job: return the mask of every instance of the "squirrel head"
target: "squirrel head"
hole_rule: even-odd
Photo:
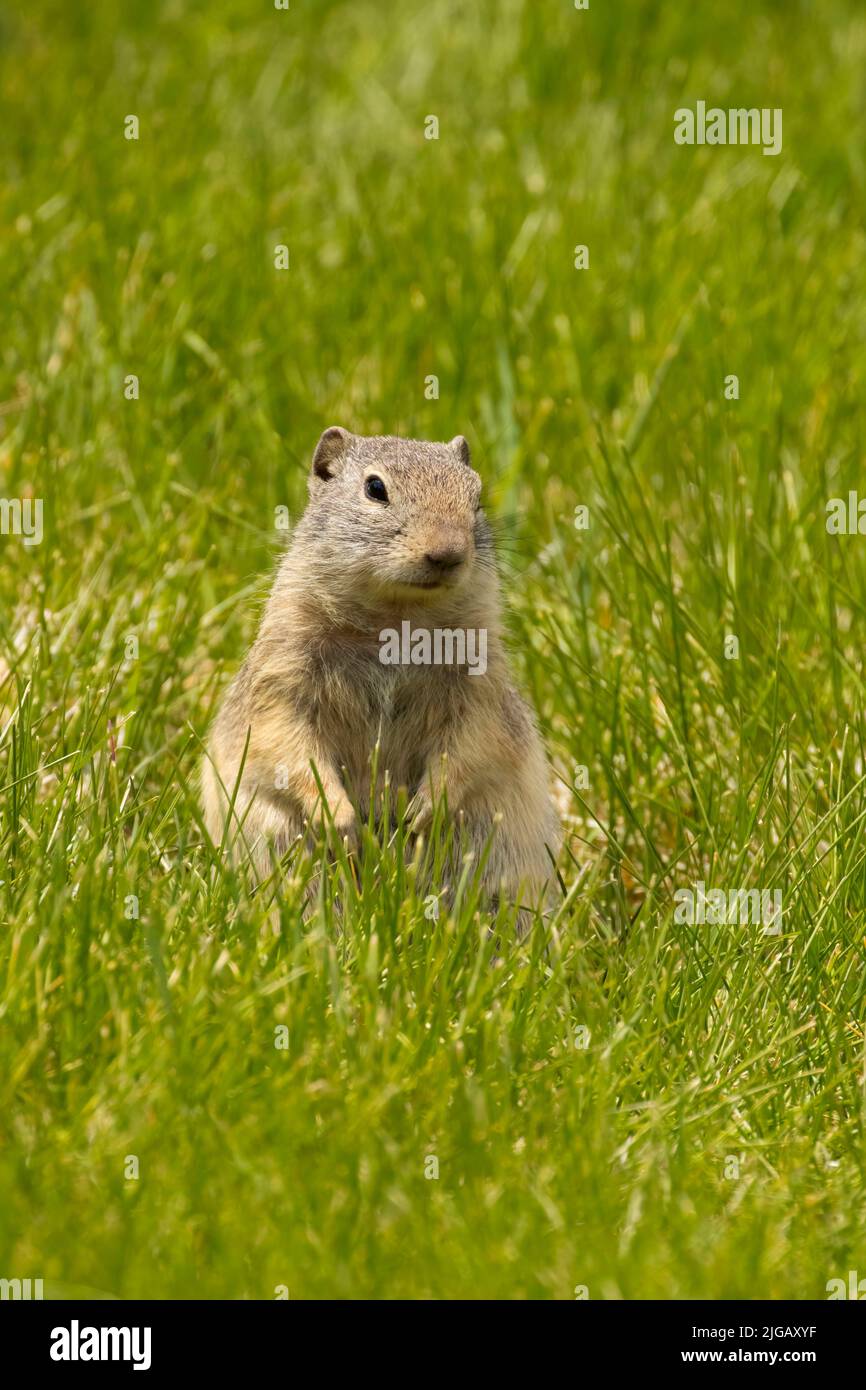
[[[491,570],[492,544],[489,527],[480,506],[481,479],[471,466],[468,442],[461,435],[444,444],[390,437],[361,437],[335,425],[324,431],[314,453],[309,481],[310,501],[304,518],[306,541],[314,543],[318,558],[330,574],[337,570],[341,584],[350,585],[358,597],[431,601],[477,582],[479,569]]]

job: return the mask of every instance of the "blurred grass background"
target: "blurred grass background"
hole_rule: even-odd
[[[864,1188],[866,863],[862,638],[866,569],[860,538],[826,535],[825,501],[858,486],[863,451],[866,14],[851,0],[735,0],[717,8],[527,0],[252,4],[73,5],[0,8],[4,140],[0,144],[0,496],[44,498],[44,544],[0,538],[0,1275],[138,1297],[383,1297],[637,1298],[824,1297],[827,1280],[866,1267]],[[314,440],[329,425],[442,439],[465,432],[500,527],[515,663],[551,748],[569,840],[561,871],[568,894],[554,918],[492,962],[487,919],[468,888],[450,917],[431,925],[395,852],[368,845],[363,881],[327,874],[313,920],[302,923],[303,867],[275,886],[280,924],[229,870],[215,872],[196,818],[195,765],[215,699],[244,654],[280,543],[275,507],[299,514]],[[783,935],[674,923],[673,892],[696,882],[784,891]],[[674,145],[673,112],[696,103],[783,108],[783,152]],[[290,270],[274,269],[275,245],[289,246]],[[576,505],[590,506],[589,530],[574,530]],[[590,268],[574,270],[575,245],[589,246]]]

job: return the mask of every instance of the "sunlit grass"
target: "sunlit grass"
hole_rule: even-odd
[[[862,650],[866,569],[861,539],[826,534],[825,501],[859,485],[864,435],[864,24],[854,3],[729,4],[717,23],[697,8],[550,4],[430,0],[389,11],[371,3],[294,4],[289,13],[176,3],[130,11],[45,3],[0,21],[5,106],[0,231],[0,496],[44,498],[45,542],[0,541],[0,1274],[133,1297],[433,1297],[643,1298],[824,1297],[827,1280],[866,1267],[864,1182],[866,859]],[[567,831],[559,906],[522,941],[485,911],[468,875],[453,907],[431,918],[426,881],[402,845],[365,836],[362,858],[289,862],[256,894],[206,843],[196,805],[200,746],[220,692],[243,656],[282,540],[276,508],[299,515],[314,440],[329,423],[438,439],[467,434],[497,523],[515,667],[540,716]],[[675,107],[727,99],[785,109],[783,153],[674,146]],[[783,891],[782,931],[675,922],[675,892],[697,883]],[[140,140],[122,138],[126,114],[139,114]],[[290,270],[274,270],[274,245],[290,247]],[[590,246],[589,270],[574,270],[575,245]],[[439,141],[424,141],[427,114],[439,116]]]

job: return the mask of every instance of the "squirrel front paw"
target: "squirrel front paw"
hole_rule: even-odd
[[[341,840],[347,836],[352,844],[356,837],[356,817],[354,807],[344,792],[339,792],[328,805],[326,811],[321,801],[317,803],[308,817],[307,824],[310,830],[317,833],[324,826],[328,834],[332,832]]]
[[[426,832],[430,827],[433,817],[433,804],[429,793],[425,790],[421,790],[414,795],[408,804],[405,822],[411,835],[419,835]]]
[[[352,841],[355,837],[357,828],[355,808],[344,794],[330,809],[334,829],[341,838],[348,836]]]

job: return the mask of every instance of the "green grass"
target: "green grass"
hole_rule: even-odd
[[[4,131],[0,155],[0,496],[44,498],[44,543],[0,536],[0,1274],[131,1297],[376,1297],[592,1298],[824,1297],[827,1280],[866,1267],[864,968],[866,872],[863,681],[866,557],[862,538],[827,536],[825,501],[862,484],[866,392],[864,19],[854,0],[736,0],[718,7],[519,0],[317,3],[123,7],[99,1],[0,14]],[[470,882],[450,915],[431,922],[397,847],[366,843],[360,883],[341,861],[323,869],[315,910],[303,920],[304,863],[254,897],[204,842],[195,789],[200,743],[221,690],[243,656],[281,539],[274,508],[300,513],[314,440],[327,424],[443,439],[466,432],[500,530],[515,668],[536,707],[557,773],[568,841],[560,867],[567,894],[553,917],[497,958]],[[783,152],[674,145],[673,110],[697,101],[784,109]],[[783,891],[783,933],[675,922],[674,892],[696,882]],[[572,268],[577,243],[590,246],[589,270]],[[139,115],[140,140],[122,138],[126,115]],[[274,270],[276,244],[290,247],[290,270]],[[589,530],[574,529],[575,505],[590,506]],[[428,114],[440,118],[439,141],[423,139]]]

